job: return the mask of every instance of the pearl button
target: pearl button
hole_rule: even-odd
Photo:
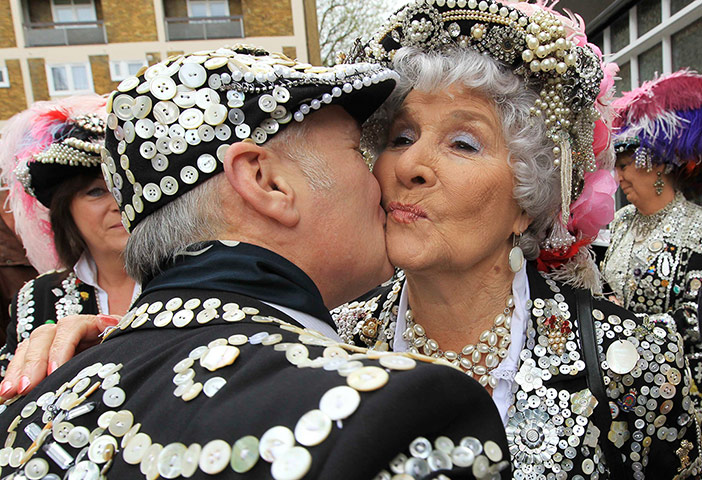
[[[150,91],[154,97],[160,100],[167,100],[172,99],[175,95],[177,91],[175,82],[169,77],[163,76],[158,76],[151,80],[150,87]]]
[[[271,474],[275,480],[298,480],[304,477],[311,467],[312,459],[311,455],[305,448],[297,446],[292,448],[285,452],[273,462],[271,469]]]
[[[371,391],[379,389],[387,383],[389,379],[389,374],[384,370],[378,367],[372,366],[367,366],[359,369],[351,373],[347,378],[348,385],[359,391]]]
[[[301,445],[308,446],[313,446],[322,443],[330,434],[332,426],[332,421],[329,416],[320,410],[316,409],[306,413],[299,420],[295,428],[294,434],[296,439]]]
[[[169,163],[168,159],[163,153],[159,153],[152,158],[151,162],[153,169],[159,172],[165,171],[168,167]]]
[[[341,420],[346,418],[355,412],[359,405],[361,399],[358,391],[347,386],[339,386],[331,389],[324,394],[320,400],[319,409],[326,414],[333,420]]]
[[[259,445],[259,455],[267,462],[272,463],[284,453],[292,448],[296,442],[292,431],[286,427],[282,426],[275,426],[266,431],[261,437]]]
[[[150,97],[146,96],[140,96],[135,98],[134,103],[132,107],[132,112],[135,118],[142,119],[148,116],[151,111],[153,103]]]
[[[214,129],[209,125],[205,124],[200,126],[197,130],[198,135],[202,141],[206,142],[210,142],[215,138]]]
[[[168,101],[169,102],[159,102],[154,106],[153,111],[154,118],[160,123],[165,125],[169,125],[177,120],[179,116],[180,110],[176,104],[172,102]]]
[[[171,151],[175,154],[180,154],[184,153],[187,149],[187,143],[183,137],[173,137],[170,142],[170,147]]]
[[[173,319],[173,323],[175,327],[181,328],[187,325],[191,322],[194,317],[194,313],[190,310],[180,310],[174,314]]]
[[[211,105],[215,105],[220,103],[220,98],[217,92],[209,88],[204,88],[196,91],[196,104],[200,109],[204,110]]]
[[[111,436],[107,435],[103,435],[92,441],[88,452],[88,456],[91,461],[97,464],[105,463],[113,457],[117,448],[117,441]]]
[[[243,92],[233,90],[229,90],[227,93],[227,105],[231,108],[236,108],[240,107],[244,105],[245,96]]]
[[[206,444],[202,449],[200,454],[199,465],[201,470],[207,474],[214,475],[223,471],[230,462],[231,454],[231,448],[229,444],[222,440],[213,440]]]
[[[260,109],[264,112],[269,113],[274,111],[277,106],[277,103],[273,96],[268,94],[264,94],[259,97],[258,104]]]
[[[185,110],[181,113],[179,117],[178,122],[183,128],[188,129],[194,129],[201,125],[203,121],[204,116],[201,110],[194,108],[190,108]]]
[[[253,468],[259,459],[259,442],[256,437],[249,435],[239,439],[234,443],[232,451],[231,464],[231,468],[238,473],[243,473],[247,472]]]
[[[190,108],[196,105],[196,101],[195,92],[192,90],[182,85],[179,85],[177,93],[173,99],[173,101],[178,107],[185,108]]]
[[[212,105],[206,108],[204,114],[204,120],[209,124],[215,126],[219,125],[224,122],[227,118],[227,109],[224,105],[219,104],[215,105]]]
[[[160,180],[159,184],[162,192],[167,195],[173,195],[177,193],[178,189],[178,182],[174,177],[170,176],[165,176]]]
[[[181,181],[187,184],[193,184],[198,181],[199,174],[197,169],[192,166],[186,166],[181,169],[180,175]]]
[[[181,443],[172,443],[165,446],[160,452],[157,461],[157,469],[160,476],[167,479],[174,479],[180,476],[182,472],[181,468],[183,460],[183,457],[187,449],[185,445]]]
[[[223,141],[228,141],[231,136],[231,127],[225,124],[226,125],[220,125],[215,128],[215,135],[218,140]]]
[[[245,115],[243,111],[238,108],[234,108],[229,111],[228,116],[230,122],[234,125],[239,125],[243,123],[245,119]]]
[[[124,138],[127,143],[131,143],[134,141],[135,137],[135,133],[134,124],[130,121],[132,120],[127,120],[124,124],[123,126]]]
[[[134,117],[132,108],[134,104],[134,100],[130,95],[123,94],[115,97],[113,101],[113,110],[115,115],[120,119],[124,121],[130,120]]]
[[[217,165],[217,161],[212,155],[208,154],[203,154],[198,157],[197,164],[198,169],[204,173],[212,173],[216,169]]]
[[[156,202],[160,199],[162,194],[159,187],[153,183],[149,183],[144,186],[143,191],[143,195],[146,200],[152,203]]]
[[[240,124],[235,127],[235,134],[239,139],[243,139],[248,138],[251,132],[251,128],[246,124]]]
[[[182,65],[178,72],[178,77],[184,85],[190,88],[197,88],[201,86],[205,83],[207,76],[206,70],[202,65],[195,63],[188,63]]]

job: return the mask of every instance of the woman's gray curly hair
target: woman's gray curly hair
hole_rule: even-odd
[[[413,47],[405,47],[397,51],[391,67],[400,74],[401,80],[383,110],[372,120],[363,144],[371,148],[385,141],[385,133],[378,130],[377,125],[388,124],[394,112],[412,89],[431,92],[446,89],[449,85],[458,84],[479,92],[493,101],[502,125],[503,134],[509,153],[509,162],[514,173],[514,186],[513,195],[518,204],[533,221],[521,239],[520,245],[527,259],[532,260],[539,256],[541,242],[545,239],[560,207],[560,172],[553,164],[553,144],[547,135],[546,127],[542,121],[535,121],[530,112],[539,94],[527,85],[525,80],[491,58],[471,50],[458,48],[438,53],[427,53]]]

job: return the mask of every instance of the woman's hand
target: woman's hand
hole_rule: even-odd
[[[57,324],[46,324],[36,328],[29,338],[20,343],[17,348],[14,356],[7,369],[4,379],[0,385],[0,394],[1,400],[11,398],[18,394],[27,394],[44,378],[72,358],[75,354],[100,343],[100,335],[105,329],[118,323],[120,318],[115,316],[97,315],[73,315],[62,318]]]

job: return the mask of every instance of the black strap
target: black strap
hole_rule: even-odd
[[[612,442],[607,438],[612,420],[609,405],[609,400],[606,393],[602,377],[598,355],[594,321],[592,317],[592,297],[589,291],[581,289],[575,289],[580,334],[584,360],[586,367],[588,387],[599,403],[592,414],[595,425],[600,429],[600,444],[604,451],[607,466],[612,479],[624,479],[630,477],[626,473],[625,465],[622,460],[622,455]]]

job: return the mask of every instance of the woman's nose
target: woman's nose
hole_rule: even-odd
[[[430,187],[436,183],[436,176],[431,164],[429,152],[418,142],[408,148],[402,152],[397,160],[395,167],[396,176],[399,182],[407,188]]]

